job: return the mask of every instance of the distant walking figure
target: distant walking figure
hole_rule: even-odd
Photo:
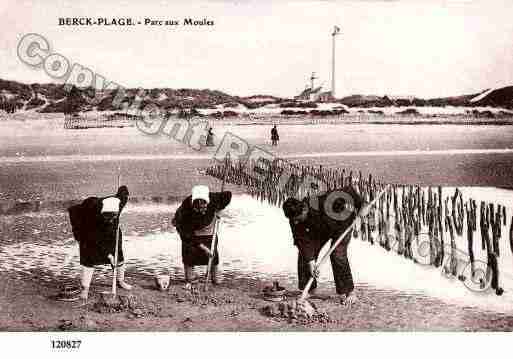
[[[211,126],[208,131],[207,137],[206,140],[206,146],[214,146],[214,142],[213,138],[214,136]]]
[[[271,130],[271,138],[272,146],[277,146],[279,140],[279,136],[276,125],[274,125],[274,126]]]

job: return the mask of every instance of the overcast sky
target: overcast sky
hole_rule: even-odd
[[[353,94],[404,95],[409,94],[425,97],[444,96],[476,92],[486,88],[513,85],[513,0],[434,0],[284,1],[151,1],[91,0],[79,5],[74,1],[43,1],[3,0],[0,6],[0,78],[28,82],[54,82],[42,70],[29,68],[17,58],[16,49],[19,41],[26,33],[39,33],[47,38],[53,51],[64,55],[73,62],[77,62],[126,87],[208,88],[221,90],[234,95],[268,94],[291,97],[304,89],[311,72],[315,71],[328,90],[331,83],[331,33],[334,25],[341,27],[341,35],[337,39],[336,84],[338,97]],[[195,27],[180,26],[84,27],[58,26],[58,17],[132,17],[143,21],[147,18],[162,19],[207,18],[214,21],[215,26]]]

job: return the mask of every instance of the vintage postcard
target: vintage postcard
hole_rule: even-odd
[[[1,6],[0,65],[0,331],[6,335],[17,331],[50,333],[52,350],[79,350],[86,332],[454,332],[511,331],[513,327],[513,21],[513,2],[472,0],[192,1],[5,1]]]

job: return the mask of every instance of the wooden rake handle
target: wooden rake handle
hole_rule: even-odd
[[[112,293],[114,297],[115,297],[117,293],[117,278],[118,256],[119,241],[120,221],[120,214],[122,213],[118,213],[118,214],[115,237],[115,243],[114,264],[113,272]],[[118,190],[121,182],[121,178],[120,167],[118,167],[117,186]]]
[[[112,291],[112,295],[116,297],[117,291],[117,276],[118,258],[119,238],[120,225],[119,224],[119,216],[118,218],[118,223],[116,227],[115,243],[114,264],[113,272]]]
[[[215,222],[214,227],[214,237],[213,237],[210,250],[212,255],[209,258],[208,264],[207,266],[206,277],[204,287],[204,291],[208,290],[209,281],[214,258],[215,257],[218,235],[218,228],[220,220],[220,217],[216,214]]]
[[[212,255],[210,256],[207,267],[206,278],[204,286],[204,291],[207,291],[208,289],[209,282],[211,270],[216,251],[218,236],[218,229],[220,221],[220,217],[216,211],[215,218],[214,231],[214,237],[213,237],[210,250]],[[228,170],[229,154],[225,158],[224,168],[223,179],[221,187],[221,192],[225,191],[224,190],[226,179],[226,174]]]

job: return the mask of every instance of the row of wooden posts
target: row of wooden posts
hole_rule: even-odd
[[[462,192],[456,187],[449,196],[441,186],[424,188],[418,185],[389,185],[376,181],[371,174],[365,179],[361,173],[348,170],[296,164],[279,160],[266,163],[266,170],[262,170],[262,162],[256,168],[257,163],[233,161],[228,157],[222,163],[218,163],[205,169],[206,174],[233,184],[245,187],[247,192],[255,198],[279,207],[289,197],[302,198],[351,185],[367,202],[372,201],[380,190],[385,189],[386,193],[378,200],[377,205],[370,209],[369,214],[362,219],[360,228],[355,229],[353,235],[416,262],[442,268],[446,275],[455,277],[463,281],[471,279],[482,287],[488,282],[499,296],[504,292],[499,283],[499,270],[498,259],[501,254],[500,245],[503,227],[507,225],[507,208],[500,204],[480,202],[478,216],[476,200],[469,198],[464,202]],[[482,261],[476,260],[474,241],[476,234],[480,234],[480,247],[486,259]],[[513,217],[509,229],[509,246],[513,253]],[[457,238],[464,242],[466,237],[466,250],[458,249],[456,244]]]
[[[86,116],[72,113],[70,114],[65,114],[64,123],[64,129],[80,129],[87,128],[110,127],[121,127],[134,126],[136,120],[142,117],[139,116],[121,112],[107,115]]]

